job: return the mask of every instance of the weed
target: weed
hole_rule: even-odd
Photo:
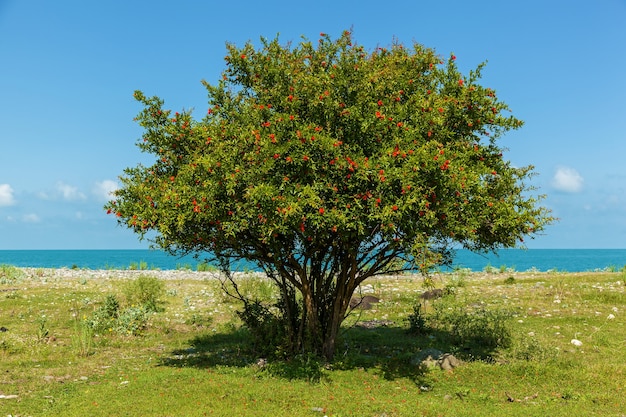
[[[2,264],[0,267],[0,284],[13,284],[23,279],[25,275],[22,270],[12,265]]]
[[[148,320],[150,312],[143,307],[128,307],[122,311],[117,319],[115,329],[118,333],[135,336],[141,334],[143,330],[147,327]]]
[[[418,303],[413,306],[413,311],[407,318],[409,325],[409,333],[413,334],[418,335],[424,334],[426,327],[426,321],[424,315],[422,311],[422,307],[421,303]]]
[[[94,337],[94,330],[85,320],[81,320],[77,315],[74,321],[74,331],[71,337],[73,350],[79,357],[86,357],[92,354],[92,350]]]
[[[473,308],[469,308],[459,303],[452,303],[444,301],[435,304],[435,311],[431,321],[433,327],[446,331],[452,344],[460,349],[460,353],[465,353],[478,358],[486,359],[490,358],[495,350],[509,347],[511,342],[511,332],[508,324],[511,314],[505,311],[496,309],[487,309],[483,304]]]
[[[39,317],[37,321],[38,325],[37,332],[37,341],[40,342],[44,342],[47,338],[49,334],[49,330],[47,327],[47,319],[46,315],[43,315]]]
[[[527,361],[540,361],[542,362],[549,359],[554,359],[558,351],[553,349],[549,349],[542,345],[538,339],[534,337],[525,337],[522,339],[513,341],[510,350],[510,356],[515,359]]]
[[[269,362],[263,369],[271,375],[292,380],[303,380],[315,383],[320,381],[323,375],[323,366],[318,357],[310,353],[297,355],[288,361]]]
[[[197,271],[202,272],[213,272],[217,271],[217,268],[207,262],[197,263]]]
[[[134,280],[131,281],[125,286],[124,291],[128,304],[133,305],[140,306],[148,312],[158,312],[163,310],[161,297],[165,296],[165,286],[163,282],[154,276],[142,274]]]
[[[192,325],[198,327],[209,327],[213,322],[213,318],[212,316],[204,315],[197,313],[193,313],[190,318],[188,318],[185,322],[185,324],[190,325]]]
[[[104,333],[108,330],[112,329],[115,325],[115,321],[118,319],[119,315],[120,304],[115,295],[109,294],[105,299],[103,304],[93,312],[89,318],[86,318],[85,325],[89,327],[94,333]]]

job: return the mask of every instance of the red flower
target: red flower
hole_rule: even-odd
[[[382,106],[383,104],[382,100],[378,100],[377,104],[379,105],[377,106]]]
[[[319,214],[324,214],[325,210],[323,207],[321,208],[319,208]]]
[[[398,210],[398,206],[397,205],[393,205],[392,208],[393,211],[397,211]]]
[[[245,54],[241,54],[241,59],[246,59],[246,55]]]
[[[458,82],[459,86],[463,86],[464,82],[461,78]]]

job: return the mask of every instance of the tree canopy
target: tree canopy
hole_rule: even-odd
[[[442,59],[434,50],[415,43],[408,47],[395,41],[390,47],[368,50],[354,42],[349,30],[335,39],[322,33],[317,43],[304,39],[296,46],[262,38],[259,47],[227,45],[226,67],[218,83],[203,82],[208,94],[209,109],[204,119],[194,119],[190,111],[173,112],[163,108],[163,100],[135,91],[135,98],[145,106],[136,120],[146,131],[137,146],[156,157],[153,165],[128,168],[121,178],[122,186],[105,208],[118,216],[118,221],[143,237],[154,230],[154,244],[172,253],[216,257],[227,271],[232,260],[244,259],[259,266],[281,289],[287,339],[292,350],[310,349],[332,359],[340,324],[348,312],[351,295],[364,280],[375,275],[406,270],[426,270],[449,261],[450,249],[462,247],[475,251],[490,251],[520,245],[524,238],[540,232],[553,220],[527,182],[533,173],[533,166],[516,167],[506,160],[497,141],[505,132],[522,126],[494,91],[479,84],[483,64],[466,75],[460,74],[454,54]]]

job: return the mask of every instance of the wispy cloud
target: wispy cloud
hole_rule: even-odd
[[[581,191],[583,186],[584,179],[575,169],[567,167],[558,167],[552,179],[552,185],[556,190],[568,193],[577,193]]]
[[[119,187],[118,182],[111,180],[104,180],[100,182],[97,182],[92,190],[93,193],[99,200],[106,201],[110,200],[113,196],[113,194]]]
[[[77,187],[66,184],[62,182],[58,182],[56,188],[58,192],[62,195],[63,199],[68,200],[85,200],[86,196],[81,192],[79,191]]]
[[[24,214],[21,219],[23,222],[28,223],[38,223],[42,220],[41,219],[37,214],[31,213],[29,214]]]
[[[10,206],[14,204],[15,204],[14,191],[10,185],[8,184],[0,184],[0,207],[3,206]]]

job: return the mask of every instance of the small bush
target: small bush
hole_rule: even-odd
[[[289,379],[300,380],[304,380],[308,382],[316,383],[320,381],[323,375],[323,366],[318,357],[311,353],[306,354],[298,354],[288,361],[271,362],[264,368],[270,375]]]
[[[105,299],[103,304],[99,308],[94,311],[90,317],[86,319],[86,324],[93,332],[98,333],[106,332],[108,330],[116,326],[115,322],[118,319],[120,306],[118,299],[115,295],[108,295]]]
[[[27,350],[28,346],[27,341],[17,336],[13,335],[0,335],[0,353],[7,355],[20,354]]]
[[[511,343],[511,333],[509,325],[511,314],[506,311],[495,309],[488,309],[483,306],[473,308],[462,305],[451,305],[445,302],[435,304],[435,313],[431,320],[432,326],[447,333],[450,338],[450,343],[458,348],[461,353],[465,353],[470,356],[487,359],[491,357],[495,350],[509,347]]]
[[[204,262],[197,264],[197,271],[200,272],[213,272],[217,271],[217,268],[207,262]]]
[[[557,352],[556,350],[550,350],[543,346],[541,344],[535,337],[529,337],[522,340],[518,340],[512,344],[510,353],[513,358],[526,361],[544,361],[548,359],[554,358]]]
[[[254,346],[256,351],[263,356],[274,356],[276,352],[277,347],[284,343],[285,331],[284,326],[279,317],[275,314],[266,306],[256,299],[255,301],[245,303],[243,310],[237,312],[237,314],[251,334],[254,342]]]
[[[93,341],[95,334],[94,330],[88,320],[82,321],[76,319],[75,321],[74,332],[71,339],[72,341],[72,346],[77,355],[83,357],[89,356],[92,352]]]
[[[418,335],[424,334],[426,327],[426,321],[423,313],[421,309],[422,307],[421,303],[418,303],[413,306],[413,313],[409,314],[407,318],[409,325],[409,333],[413,334]]]
[[[116,322],[116,331],[121,334],[134,335],[139,335],[147,326],[149,315],[150,312],[143,307],[129,307],[121,312]]]
[[[24,272],[20,269],[12,265],[2,264],[0,267],[0,284],[12,284],[17,282],[24,278]]]
[[[128,305],[140,306],[148,312],[158,312],[163,311],[161,298],[165,295],[165,287],[164,283],[154,276],[146,275],[142,274],[136,279],[129,282],[124,289],[124,294],[126,297]]]

